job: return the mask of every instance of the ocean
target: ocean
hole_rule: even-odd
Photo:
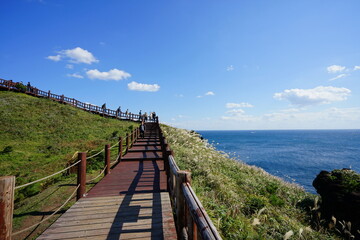
[[[360,130],[254,130],[252,131],[244,130],[238,131],[197,131],[220,151],[224,151],[232,157],[248,164],[258,166],[271,174],[279,177],[289,182],[294,182],[304,187],[305,190],[312,193],[316,193],[312,183],[319,172],[323,170],[330,171],[336,169],[349,168],[360,173]]]

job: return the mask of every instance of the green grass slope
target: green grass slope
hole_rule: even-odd
[[[278,178],[271,175],[259,168],[230,159],[224,154],[217,151],[205,141],[201,140],[197,134],[163,125],[162,128],[169,144],[175,153],[175,159],[180,169],[192,171],[192,186],[215,225],[225,239],[336,239],[336,236],[332,235],[324,230],[320,232],[313,230],[310,226],[310,219],[308,211],[313,204],[315,196],[306,192],[297,185],[287,183]]]
[[[48,99],[38,98],[23,94],[5,91],[0,91],[0,176],[12,175],[16,175],[16,186],[48,175],[62,169],[70,162],[74,162],[73,156],[76,151],[90,151],[89,154],[93,153],[102,149],[105,144],[113,144],[117,142],[119,136],[125,136],[125,134],[138,125],[137,123],[104,118],[98,115],[89,113],[73,107],[55,102]],[[44,182],[21,190],[16,192],[16,199],[20,200],[25,197],[38,192],[44,188]],[[103,162],[96,162],[93,164],[89,164],[89,168],[98,168],[103,166]]]

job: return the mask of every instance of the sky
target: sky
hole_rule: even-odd
[[[277,0],[270,1],[266,0],[165,0],[80,1],[50,0],[0,0],[0,78],[31,84],[40,89],[60,94],[100,106],[105,102],[108,108],[127,110],[134,113],[155,111],[162,123],[177,127],[198,130],[249,130],[272,129],[360,129],[360,0],[305,0],[299,1]]]

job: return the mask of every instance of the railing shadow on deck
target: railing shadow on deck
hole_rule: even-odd
[[[154,159],[152,162],[152,169],[148,168],[144,168],[144,162],[139,160],[139,166],[136,174],[127,191],[118,192],[121,194],[125,194],[113,222],[108,235],[107,240],[111,240],[120,239],[121,234],[128,233],[134,233],[151,232],[151,239],[163,239],[163,229],[162,206],[160,179],[160,170],[157,163]],[[138,187],[144,187],[141,183],[150,181],[140,181],[143,179],[147,179],[149,176],[153,176],[152,186],[153,190],[137,190]],[[142,225],[137,225],[137,229],[123,229],[126,223],[135,223],[140,220],[149,220]],[[144,207],[140,205],[136,205],[138,202],[144,200],[152,200],[152,207]],[[134,198],[137,194],[141,194],[143,193],[152,193],[152,198],[142,199],[144,198]],[[141,210],[147,208],[152,210],[151,216],[141,216]],[[153,174],[146,175],[146,173],[151,173]]]

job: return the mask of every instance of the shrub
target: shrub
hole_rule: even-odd
[[[26,90],[26,86],[24,84],[20,83],[16,83],[15,88],[16,88],[22,92],[25,92]]]
[[[13,147],[11,146],[6,146],[3,150],[2,152],[1,150],[1,154],[11,153],[13,151]]]

